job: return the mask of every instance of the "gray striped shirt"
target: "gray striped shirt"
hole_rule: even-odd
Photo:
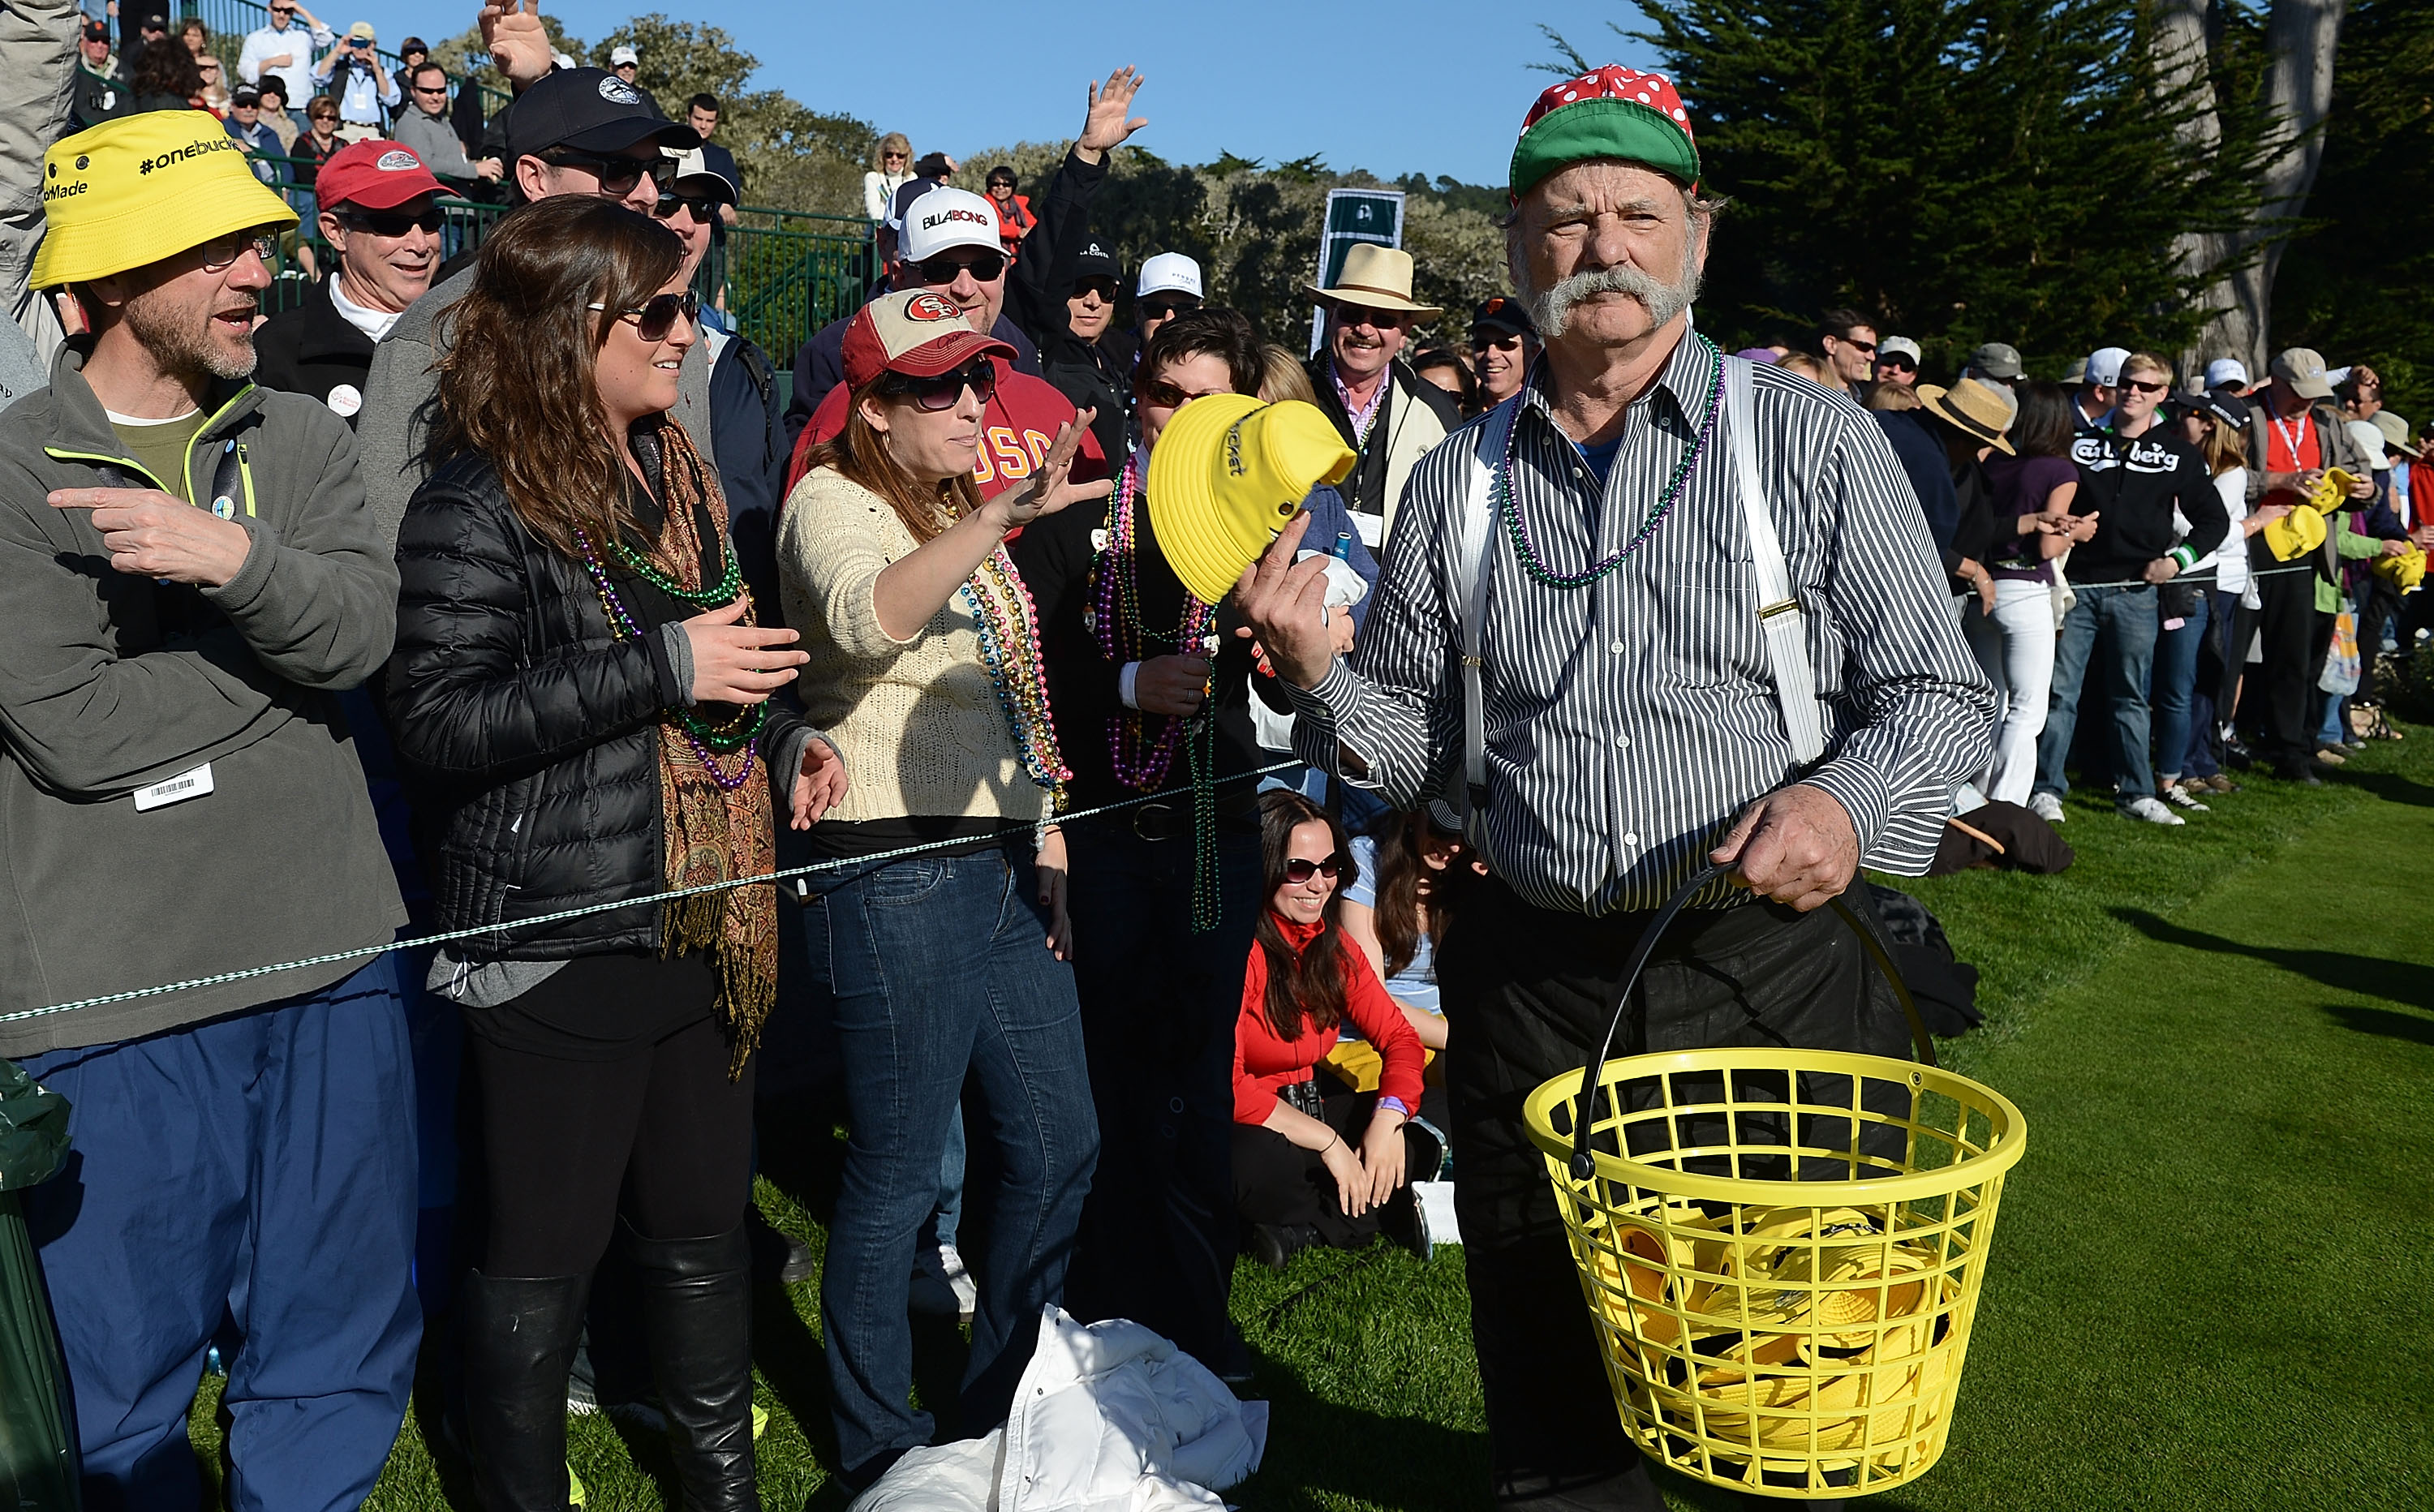
[[[1616,571],[1583,588],[1552,588],[1526,575],[1499,517],[1483,642],[1489,848],[1499,875],[1533,905],[1586,913],[1655,908],[1699,864],[1748,802],[1796,779],[1828,791],[1850,815],[1868,866],[1920,875],[1934,855],[1954,789],[1989,757],[1994,695],[1959,633],[1920,507],[1880,430],[1850,399],[1763,365],[1755,374],[1756,456],[1805,618],[1827,728],[1826,756],[1805,773],[1792,759],[1758,620],[1755,569],[1722,419],[1671,513]],[[1314,765],[1331,761],[1338,741],[1368,768],[1357,781],[1404,809],[1461,783],[1460,609],[1450,560],[1477,433],[1474,421],[1414,468],[1386,550],[1376,601],[1350,662],[1340,658],[1313,690],[1289,689],[1298,710],[1296,751]],[[1512,489],[1542,558],[1556,573],[1575,573],[1611,554],[1647,520],[1706,417],[1717,359],[1688,336],[1627,416],[1624,438],[1603,489],[1549,410],[1541,364],[1514,425]]]

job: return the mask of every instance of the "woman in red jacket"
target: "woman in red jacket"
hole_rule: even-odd
[[[1424,1056],[1420,1041],[1340,925],[1341,884],[1355,875],[1344,832],[1327,811],[1294,790],[1265,793],[1260,804],[1266,900],[1246,966],[1234,1051],[1234,1182],[1238,1213],[1250,1228],[1249,1252],[1277,1270],[1299,1249],[1321,1244],[1347,1249],[1366,1246],[1381,1232],[1424,1258],[1430,1249],[1425,1222],[1408,1181],[1413,1174],[1432,1172],[1440,1149],[1433,1135],[1410,1121],[1421,1099]],[[1378,1094],[1322,1098],[1313,1072],[1347,1020],[1380,1050],[1384,1063]]]

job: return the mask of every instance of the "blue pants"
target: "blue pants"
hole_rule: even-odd
[[[2075,732],[2083,683],[2100,641],[2102,685],[2113,717],[2114,760],[2120,803],[2155,794],[2150,755],[2151,717],[2147,695],[2160,622],[2156,595],[2151,586],[2081,588],[2059,632],[2048,722],[2040,735],[2036,790],[2062,795],[2069,790],[2065,770]]]
[[[2151,697],[2154,715],[2154,742],[2157,761],[2168,775],[2203,774],[2187,760],[2198,703],[2197,688],[2200,662],[2210,633],[2210,588],[2199,592],[2193,612],[2174,629],[2161,629],[2153,657]]]
[[[228,1365],[230,1505],[238,1512],[354,1512],[374,1487],[406,1410],[422,1322],[410,1280],[417,1201],[414,1096],[408,1037],[390,957],[322,991],[145,1040],[51,1052],[22,1063],[74,1106],[69,1166],[24,1197],[70,1369],[88,1508],[192,1512],[202,1494],[187,1421],[208,1345],[227,1321],[244,1341]]]
[[[815,976],[832,985],[850,1134],[822,1280],[823,1326],[841,1462],[857,1481],[932,1438],[933,1419],[910,1406],[914,1345],[906,1308],[916,1236],[940,1198],[942,1159],[953,1111],[964,1098],[971,1164],[959,1246],[978,1289],[969,1363],[962,1388],[962,1430],[977,1436],[1003,1420],[1035,1342],[1042,1306],[1058,1300],[1099,1146],[1071,969],[1050,953],[1030,856],[994,849],[962,857],[908,858],[848,877],[805,909],[805,935]]]

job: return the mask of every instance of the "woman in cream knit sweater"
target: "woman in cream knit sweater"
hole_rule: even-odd
[[[1064,428],[1034,478],[983,504],[973,484],[982,411],[1008,346],[971,331],[949,300],[916,290],[883,297],[854,317],[842,350],[852,403],[839,441],[816,450],[785,509],[779,543],[785,609],[810,657],[798,685],[857,776],[845,803],[812,831],[815,852],[847,864],[827,872],[804,922],[816,972],[832,988],[852,1132],[822,1282],[823,1322],[845,1480],[859,1490],[932,1436],[930,1416],[911,1409],[912,1343],[906,1310],[917,1232],[933,1207],[951,1118],[969,1085],[973,1170],[967,1199],[987,1234],[984,1251],[967,1255],[978,1291],[960,1419],[967,1435],[1003,1420],[1046,1304],[1056,1301],[1098,1144],[1071,971],[1064,960],[1061,841],[1049,829],[1067,775],[1048,709],[1030,601],[1003,545],[1009,531],[1109,485],[1070,484],[1068,470],[1089,416]]]

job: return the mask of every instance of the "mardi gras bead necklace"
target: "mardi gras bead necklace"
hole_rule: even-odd
[[[1088,622],[1106,661],[1118,666],[1147,660],[1154,642],[1183,654],[1206,653],[1215,610],[1185,590],[1180,624],[1173,634],[1153,630],[1142,622],[1140,593],[1138,508],[1140,498],[1142,457],[1138,450],[1126,463],[1110,508],[1105,546],[1094,559],[1090,575]],[[1185,733],[1186,720],[1170,716],[1150,716],[1137,709],[1110,713],[1107,733],[1111,767],[1119,782],[1138,791],[1155,790],[1164,779]]]
[[[754,742],[766,722],[766,702],[744,709],[728,721],[711,724],[682,708],[673,710],[673,724],[716,785],[724,791],[736,790],[750,777],[754,763]],[[642,638],[644,631],[624,603],[586,533],[577,526],[574,537],[614,637],[620,641]],[[740,748],[744,755],[732,774],[721,770],[713,751],[732,752]],[[691,590],[675,595],[694,603],[691,596],[703,590]],[[731,593],[715,607],[733,602]],[[730,569],[734,559],[728,552]]]
[[[1002,542],[960,589],[973,617],[983,655],[1025,774],[1050,794],[1052,812],[1063,810],[1071,772],[1061,757],[1037,644],[1036,605]]]
[[[1721,404],[1724,377],[1721,353],[1703,334],[1696,337],[1708,352],[1715,371],[1704,416],[1695,440],[1674,468],[1659,504],[1636,532],[1613,555],[1579,573],[1560,574],[1545,561],[1524,518],[1512,482],[1517,424],[1508,427],[1503,460],[1495,476],[1498,508],[1504,521],[1517,557],[1527,574],[1541,585],[1565,590],[1588,586],[1609,574],[1652,535],[1678,501],[1691,472],[1708,446]]]

